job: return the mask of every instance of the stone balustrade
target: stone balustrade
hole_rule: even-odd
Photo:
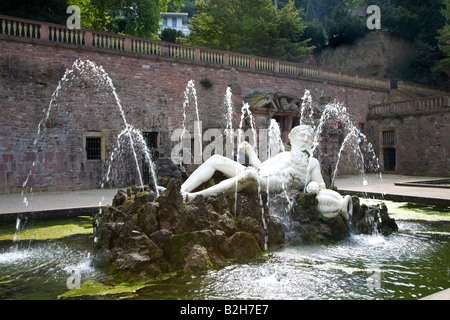
[[[216,65],[230,66],[236,68],[242,68],[264,72],[271,72],[314,79],[321,81],[331,81],[351,85],[365,86],[366,87],[387,90],[391,88],[391,79],[372,77],[348,73],[295,63],[237,53],[183,45],[135,37],[126,36],[90,30],[81,29],[77,30],[67,28],[66,26],[17,18],[0,15],[0,36],[26,39],[32,41],[50,43],[62,43],[81,47],[113,50],[155,56],[159,56],[205,63]]]
[[[436,96],[443,95],[447,94],[447,92],[443,90],[436,88],[424,85],[413,83],[409,83],[401,81],[398,81],[397,86],[398,90],[407,91],[408,91],[417,95],[432,96]]]
[[[437,112],[442,110],[445,108],[450,108],[450,95],[448,94],[446,95],[436,96],[417,99],[402,101],[398,101],[387,103],[375,105],[369,107],[369,116],[391,116],[398,115],[413,114],[433,112]]]

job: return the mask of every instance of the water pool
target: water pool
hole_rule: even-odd
[[[233,264],[219,270],[212,270],[196,276],[174,275],[162,279],[136,283],[118,283],[109,275],[93,267],[91,261],[93,250],[89,219],[81,218],[73,220],[38,222],[29,222],[23,226],[21,232],[16,233],[16,225],[4,225],[0,227],[0,299],[38,299],[51,300],[60,298],[97,299],[161,299],[165,300],[180,299],[204,300],[221,299],[263,299],[290,300],[295,299],[322,300],[417,299],[450,287],[450,213],[448,208],[385,201],[391,216],[395,218],[400,231],[386,237],[379,235],[353,235],[338,243],[290,246],[268,253],[265,258],[246,264]],[[54,229],[71,230],[67,236]],[[361,200],[365,203],[375,200]]]

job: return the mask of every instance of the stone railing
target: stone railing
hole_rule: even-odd
[[[440,111],[445,108],[450,108],[450,94],[445,95],[402,101],[393,102],[375,105],[369,107],[369,116],[390,116],[410,114],[416,114],[423,113],[436,112]]]
[[[419,95],[428,96],[435,96],[444,95],[448,93],[448,91],[441,89],[429,86],[419,84],[403,82],[404,81],[398,81],[397,85],[397,89],[399,90],[408,91],[415,94]]]
[[[392,87],[390,79],[372,77],[347,73],[283,61],[243,54],[177,44],[135,37],[126,36],[84,29],[72,30],[65,26],[11,17],[0,15],[0,36],[12,37],[26,39],[37,42],[54,43],[62,43],[81,47],[92,48],[108,49],[117,51],[167,57],[206,63],[260,71],[271,72],[314,79],[322,81],[331,81],[351,85],[355,85],[388,90]]]

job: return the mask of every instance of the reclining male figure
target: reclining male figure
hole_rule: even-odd
[[[212,156],[190,175],[181,187],[181,193],[190,200],[199,195],[207,196],[220,193],[234,193],[237,187],[238,192],[242,190],[254,192],[260,187],[263,191],[278,192],[291,189],[302,189],[306,186],[306,192],[318,192],[326,187],[321,173],[319,161],[310,155],[314,140],[314,130],[310,126],[301,125],[292,129],[289,135],[291,146],[291,151],[279,153],[273,157],[261,162],[252,146],[246,141],[240,145],[240,150],[244,150],[249,159],[249,168],[224,156],[216,155]],[[223,173],[227,179],[211,187],[200,191],[194,192],[201,184],[208,181],[216,171]]]

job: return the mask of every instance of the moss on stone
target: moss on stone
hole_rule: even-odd
[[[59,296],[58,295],[58,299],[63,299],[80,298],[90,296],[97,296],[120,295],[124,295],[134,293],[138,290],[155,284],[138,283],[136,284],[124,283],[117,285],[110,285],[104,284],[94,280],[87,280],[82,282],[79,289],[72,289]]]
[[[58,239],[70,236],[77,234],[92,234],[93,230],[92,223],[89,221],[81,221],[79,222],[68,223],[64,224],[36,227],[32,227],[26,228],[16,233],[11,232],[0,235],[0,241],[17,240],[51,240]]]

